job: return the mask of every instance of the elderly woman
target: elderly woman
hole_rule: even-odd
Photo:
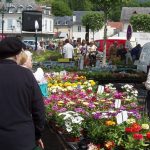
[[[20,55],[24,46],[22,42],[17,38],[6,38],[0,42],[0,68],[1,72],[0,77],[0,115],[1,113],[0,122],[0,149],[5,150],[32,150],[38,145],[44,148],[41,138],[41,132],[44,126],[45,119],[44,114],[44,106],[42,97],[40,89],[36,80],[30,70],[17,64],[17,61],[19,64]]]

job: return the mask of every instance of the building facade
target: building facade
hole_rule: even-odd
[[[20,35],[25,39],[34,39],[35,33],[36,32],[28,32],[22,31],[22,12],[25,10],[30,10],[30,11],[34,10],[41,11],[42,13],[42,31],[37,32],[38,38],[38,40],[48,40],[53,36],[54,32],[53,33],[54,28],[54,24],[53,17],[51,13],[51,7],[44,6],[40,6],[36,4],[34,0],[28,0],[24,1],[20,0],[13,0],[13,2],[9,3],[7,3],[3,0],[0,3],[0,29],[1,35],[0,37],[5,36],[13,36]],[[30,21],[29,24],[30,26]]]
[[[85,39],[86,31],[86,30],[85,26],[82,25],[82,17],[88,13],[90,12],[88,11],[74,11],[73,14],[73,16],[55,17],[54,20],[54,30],[55,34],[58,34],[58,38],[64,38],[64,39],[68,37],[68,38],[76,40],[79,39]],[[89,30],[89,41],[94,40],[102,39],[104,35],[104,28],[102,28],[102,29],[94,33],[94,36],[92,31],[91,33],[91,30]],[[114,29],[116,29],[108,25],[107,28],[107,35],[110,36],[114,34]]]

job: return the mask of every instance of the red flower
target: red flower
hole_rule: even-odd
[[[132,132],[139,132],[142,128],[139,124],[135,123],[134,122],[131,126],[132,130]]]
[[[130,133],[132,133],[132,128],[131,127],[127,127],[126,129],[125,127],[125,132]]]
[[[147,132],[146,136],[149,140],[150,138],[150,132]]]
[[[133,137],[135,140],[139,140],[143,139],[143,135],[142,134],[138,134],[136,132],[133,136]]]

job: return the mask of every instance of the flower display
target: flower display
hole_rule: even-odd
[[[146,124],[142,123],[144,124],[140,124],[136,122],[135,122],[131,124],[125,128],[125,136],[122,140],[122,144],[123,144],[126,150],[135,149],[139,149],[137,150],[144,149],[146,149],[144,148],[149,146],[148,142],[149,144],[149,138],[148,140],[147,136],[149,133],[149,126],[146,122]]]
[[[127,150],[131,150],[134,147],[139,148],[143,148],[149,145],[150,136],[149,125],[150,125],[148,121],[143,121],[140,112],[141,108],[138,104],[137,97],[139,92],[131,85],[127,84],[122,86],[122,91],[117,91],[113,84],[105,84],[103,90],[99,93],[97,92],[98,86],[93,80],[88,80],[83,76],[79,76],[74,73],[48,73],[47,76],[50,96],[45,99],[46,115],[48,120],[52,120],[56,122],[56,124],[64,129],[67,133],[76,137],[82,136],[89,139],[93,144],[89,145],[89,149],[94,149],[94,144],[100,144],[104,148],[110,150],[117,147],[122,147]]]
[[[63,116],[63,118],[64,126],[67,131],[67,132],[76,137],[80,137],[81,135],[81,128],[82,130],[81,126],[84,119],[83,119],[79,113],[72,111],[68,111],[60,113],[59,112],[58,116]]]

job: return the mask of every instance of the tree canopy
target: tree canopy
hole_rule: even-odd
[[[83,16],[82,20],[82,24],[85,26],[86,26],[90,27],[88,28],[91,29],[92,32],[100,30],[103,26],[104,24],[104,18],[103,14],[96,12],[89,12],[89,13],[84,16]]]
[[[54,1],[52,4],[52,14],[56,16],[71,16],[72,14],[72,12],[67,3],[64,2],[60,0],[61,1]]]
[[[115,21],[119,21],[120,19],[120,18],[122,7],[148,7],[150,6],[150,2],[149,0],[145,1],[135,0],[35,0],[39,3],[41,3],[47,5],[52,5],[53,2],[61,3],[62,5],[62,2],[66,4],[70,9],[70,10],[75,11],[105,11],[105,9],[106,8],[110,8],[110,6],[112,6],[111,9],[106,10],[109,13],[108,18],[110,20]],[[66,11],[62,10],[65,8],[64,7],[60,7],[59,10],[64,13]],[[101,6],[104,4],[106,4],[105,7],[103,7]],[[54,12],[57,11],[57,10],[54,11],[54,8],[53,10]],[[68,15],[68,14],[69,13],[65,14]]]
[[[133,15],[130,19],[130,22],[132,26],[133,30],[133,31],[137,32],[135,31],[139,31],[150,32],[150,14],[137,14]]]

